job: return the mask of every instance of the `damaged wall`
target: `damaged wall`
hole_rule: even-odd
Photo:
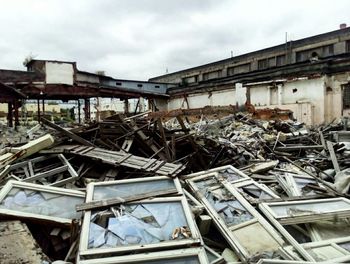
[[[350,109],[342,109],[342,86],[348,83],[350,79],[349,73],[340,73],[342,74],[324,75],[298,78],[291,80],[283,80],[246,84],[240,88],[239,84],[232,84],[232,88],[218,91],[208,91],[183,95],[173,95],[168,101],[167,105],[162,101],[156,102],[160,109],[169,111],[176,109],[201,108],[207,106],[225,106],[234,105],[242,106],[242,97],[246,99],[246,93],[245,88],[249,88],[250,102],[256,109],[267,108],[278,108],[291,110],[298,121],[306,123],[307,125],[320,124],[324,122],[329,122],[342,116],[350,116]]]

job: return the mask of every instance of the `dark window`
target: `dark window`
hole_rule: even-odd
[[[197,83],[198,79],[198,75],[194,75],[196,76],[193,76],[182,78],[182,82],[184,85],[193,83]]]
[[[116,82],[117,87],[118,86],[121,86],[123,84],[120,82]]]
[[[203,74],[203,80],[208,80],[218,78],[222,77],[221,76],[221,70],[217,70],[219,71],[208,72]]]
[[[160,88],[160,86],[159,85],[155,85],[155,88]]]
[[[263,60],[259,60],[258,63],[258,68],[259,70],[268,68],[268,60],[266,59],[261,59]]]
[[[229,76],[233,76],[231,75],[242,73],[249,72],[250,70],[250,63],[248,63],[240,65],[227,68],[227,75]]]
[[[349,109],[350,107],[350,84],[348,84],[343,86],[343,109]]]
[[[334,54],[334,46],[332,43],[331,45],[323,46],[322,49],[322,56],[327,57],[325,56],[330,56]]]
[[[141,84],[137,84],[137,87],[143,87],[143,85]]]
[[[280,55],[276,57],[276,66],[281,66],[285,64],[285,55]]]
[[[350,40],[347,40],[346,43],[346,52],[350,52]]]

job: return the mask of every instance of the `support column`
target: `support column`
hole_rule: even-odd
[[[14,107],[15,123],[15,127],[19,126],[20,125],[19,120],[19,112],[18,108],[19,108],[18,100],[14,100]]]
[[[242,83],[236,83],[235,86],[235,93],[236,105],[238,110],[240,109],[244,109],[247,101],[247,88],[245,87],[243,87]]]
[[[124,102],[124,113],[127,114],[129,113],[129,103],[128,99],[125,99]]]
[[[40,101],[38,98],[37,100],[37,111],[38,121],[40,124],[41,120],[40,105]]]
[[[278,84],[278,104],[280,107],[283,103],[283,84]]]
[[[91,119],[90,114],[91,114],[90,109],[90,100],[89,98],[85,98],[84,103],[85,108],[84,106],[84,108],[85,122],[90,121],[90,117]]]
[[[46,100],[42,99],[42,115],[45,119],[45,101]]]
[[[78,101],[78,123],[81,124],[81,104],[79,98]]]
[[[8,105],[8,127],[13,127],[13,109],[12,102],[9,102]]]

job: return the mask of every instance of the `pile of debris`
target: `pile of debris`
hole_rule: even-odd
[[[42,123],[25,133],[21,132],[3,137],[0,153],[0,263],[76,263],[87,264],[100,263],[290,263],[348,263],[350,259],[350,202],[348,198],[350,183],[350,133],[346,119],[310,129],[293,120],[258,120],[247,114],[240,113],[209,120],[201,115],[198,122],[192,122],[186,117],[175,116],[165,121],[161,116],[143,114],[132,116],[114,115],[101,122],[83,126],[62,127],[43,118]]]

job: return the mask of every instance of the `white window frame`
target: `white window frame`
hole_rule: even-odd
[[[222,172],[223,171],[228,170],[228,169],[233,171],[242,178],[234,181],[231,181],[231,183],[242,182],[240,181],[250,180],[251,178],[247,175],[233,166],[231,165],[227,165],[219,167],[218,167],[211,169],[198,172],[182,176],[179,177],[183,180],[187,180],[198,176],[204,175],[208,175],[214,173],[219,173],[217,174],[223,177]]]
[[[276,231],[254,208],[239,192],[232,184],[225,180],[220,180],[220,176],[217,172],[216,174],[202,175],[188,179],[186,182],[192,191],[203,204],[210,217],[212,218],[215,224],[220,232],[227,241],[231,247],[238,255],[242,260],[248,260],[251,256],[246,248],[240,243],[238,238],[232,232],[253,224],[259,223],[262,228],[266,231],[277,244],[281,246],[285,244],[284,241]],[[229,191],[232,195],[254,218],[245,222],[229,227],[227,226],[225,222],[212,206],[206,198],[201,194],[200,190],[196,184],[197,181],[203,180],[210,177],[215,177],[222,185],[222,187]]]
[[[189,246],[194,245],[200,245],[200,235],[197,228],[192,216],[190,208],[185,197],[181,196],[182,197],[173,197],[161,198],[147,199],[135,202],[125,203],[128,204],[153,203],[176,202],[180,202],[182,206],[185,217],[189,228],[191,232],[191,238],[170,241],[166,241],[158,243],[138,245],[129,245],[121,246],[113,248],[97,248],[89,249],[88,246],[89,229],[91,217],[91,211],[85,211],[81,231],[79,250],[79,255],[83,258],[102,256],[105,254],[111,254],[123,252],[138,251],[172,248]]]
[[[83,202],[85,197],[85,193],[80,191],[74,190],[70,190],[63,188],[54,187],[23,182],[10,180],[6,184],[0,191],[0,203],[2,203],[9,193],[13,188],[19,188],[27,190],[56,194],[64,196],[81,197]],[[0,208],[0,215],[5,215],[18,218],[25,219],[31,219],[42,220],[59,224],[66,225],[70,225],[73,219],[62,218],[31,213],[18,211],[16,210],[6,209]]]
[[[128,255],[103,258],[83,260],[78,259],[76,264],[113,264],[117,263],[122,264],[140,264],[144,261],[149,261],[164,260],[167,264],[166,260],[181,258],[186,257],[190,257],[197,256],[200,264],[209,264],[205,251],[203,247],[196,248],[190,248],[173,250],[145,253]]]

